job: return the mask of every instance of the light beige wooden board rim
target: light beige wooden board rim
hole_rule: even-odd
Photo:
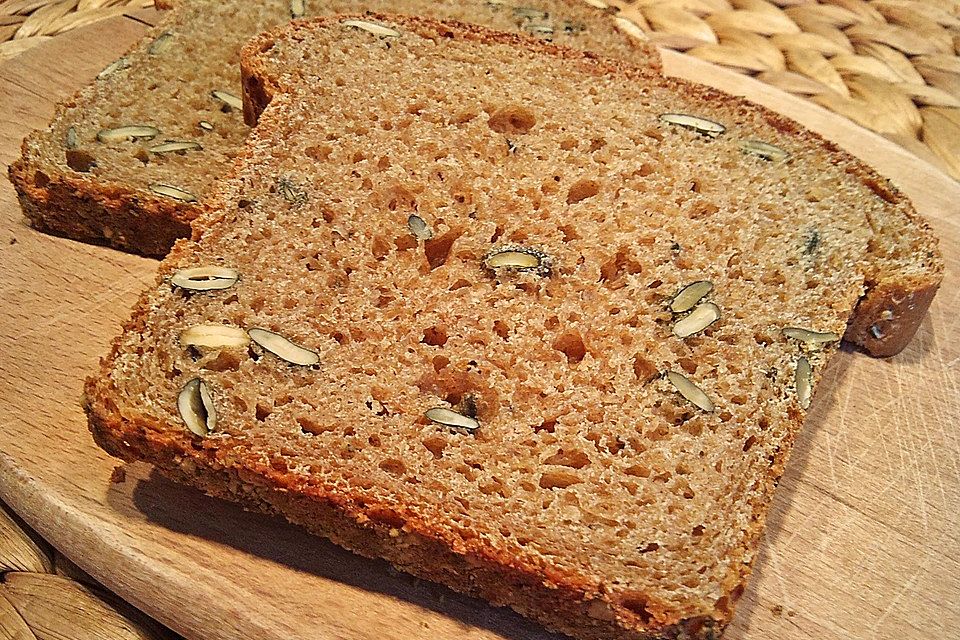
[[[156,478],[144,465],[132,465],[123,484],[109,483],[115,462],[93,446],[78,401],[82,378],[94,369],[142,286],[152,279],[154,262],[42,235],[24,225],[10,184],[0,183],[0,496],[34,528],[107,586],[188,638],[278,640],[456,638],[460,640],[547,638],[548,634],[518,616],[390,571],[385,564],[357,558],[278,520],[259,517]],[[884,362],[846,351],[830,366],[776,497],[753,579],[727,637],[760,640],[951,637],[960,627],[960,316],[960,185],[894,145],[818,107],[707,63],[665,52],[668,71],[750,97],[806,124],[873,164],[911,196],[939,233],[947,260],[946,281],[916,339],[902,355]],[[5,165],[15,158],[21,136],[48,119],[55,101],[90,79],[143,31],[142,24],[117,18],[53,39],[0,68],[0,154]]]

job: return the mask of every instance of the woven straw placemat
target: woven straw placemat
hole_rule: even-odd
[[[960,180],[960,0],[664,0],[610,0],[621,9],[620,16],[636,23],[657,44],[745,73],[787,91],[802,96],[888,138]]]
[[[617,0],[610,1],[620,9],[619,17],[635,22],[656,44],[720,64],[806,98],[879,133],[960,180],[960,0]],[[179,637],[119,600],[37,536],[0,503],[0,640],[77,640],[93,638],[108,640],[172,640]],[[67,31],[136,8],[152,6],[153,0],[0,0],[0,62]]]
[[[46,543],[0,502],[0,640],[181,640],[179,636],[168,630],[108,592],[91,577]]]

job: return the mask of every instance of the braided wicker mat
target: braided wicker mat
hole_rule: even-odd
[[[168,630],[103,589],[95,580],[46,543],[0,502],[0,640],[181,640],[179,636]]]
[[[621,8],[620,16],[635,22],[657,44],[745,73],[792,93],[801,95],[890,139],[960,180],[960,0],[669,0],[611,0]]]

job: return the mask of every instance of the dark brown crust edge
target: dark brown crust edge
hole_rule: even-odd
[[[163,201],[114,183],[97,183],[67,175],[53,175],[29,161],[28,138],[23,143],[23,156],[8,167],[8,175],[16,191],[24,214],[34,228],[45,233],[93,244],[105,245],[128,252],[158,258],[165,256],[178,238],[190,236],[190,221],[202,211],[199,205]]]
[[[97,380],[89,380],[84,403],[93,437],[98,445],[116,458],[151,462],[165,477],[235,503],[250,511],[279,515],[364,557],[384,559],[403,571],[500,606],[507,606],[551,629],[585,640],[717,640],[726,622],[702,615],[653,630],[644,629],[635,613],[605,600],[590,585],[575,578],[528,565],[487,552],[482,545],[466,543],[457,550],[425,527],[410,522],[389,508],[376,505],[359,506],[320,491],[285,486],[286,476],[267,467],[252,470],[220,464],[213,451],[166,438],[149,423],[118,419],[116,410],[94,399],[103,397]]]
[[[910,343],[920,326],[940,285],[940,279],[911,287],[895,282],[882,282],[870,288],[860,301],[844,335],[844,339],[860,346],[873,357],[890,357],[898,354]]]
[[[742,105],[761,111],[773,126],[786,133],[792,133],[818,144],[879,197],[893,205],[906,205],[908,218],[921,232],[931,249],[929,272],[911,277],[899,273],[867,285],[867,289],[851,315],[844,339],[857,345],[873,357],[890,357],[902,351],[915,335],[942,281],[943,273],[943,259],[937,246],[938,242],[925,220],[916,213],[906,196],[872,168],[817,134],[804,129],[797,123],[760,105],[699,85],[650,73],[598,55],[548,44],[516,34],[498,34],[498,40],[543,51],[551,55],[573,61],[583,60],[604,61],[608,70],[627,73],[642,81],[647,78],[656,78],[694,88],[710,100],[721,100]],[[241,73],[245,122],[252,127],[280,89],[258,56],[269,49],[274,39],[289,28],[305,29],[314,23],[320,24],[329,22],[331,18],[314,18],[268,30],[248,42],[241,52]],[[491,40],[491,31],[450,21],[461,32],[465,31],[482,41]],[[398,21],[395,16],[372,13],[358,18]],[[417,18],[414,22],[427,23]]]

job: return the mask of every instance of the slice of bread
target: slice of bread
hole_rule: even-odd
[[[164,256],[177,238],[189,236],[189,222],[198,214],[219,177],[226,173],[249,130],[243,123],[240,108],[239,49],[246,40],[263,30],[300,15],[319,15],[375,9],[427,15],[483,24],[505,31],[526,31],[569,46],[595,50],[611,56],[628,58],[654,72],[661,68],[656,48],[625,33],[602,3],[577,0],[272,0],[197,0],[178,4],[143,41],[120,60],[109,65],[94,82],[59,108],[49,129],[32,135],[23,144],[23,157],[9,171],[26,215],[37,229],[76,239],[104,243],[119,249],[156,257]]]
[[[360,554],[385,558],[399,568],[513,609],[581,639],[715,638],[731,617],[754,560],[771,497],[811,399],[812,390],[862,294],[875,234],[865,220],[912,214],[909,204],[854,158],[776,114],[698,85],[650,76],[630,65],[515,35],[421,18],[378,15],[299,22],[260,36],[243,49],[242,68],[249,113],[260,118],[235,167],[194,225],[193,240],[178,242],[84,394],[93,438],[113,456],[154,463],[163,474],[254,510],[277,513]]]

